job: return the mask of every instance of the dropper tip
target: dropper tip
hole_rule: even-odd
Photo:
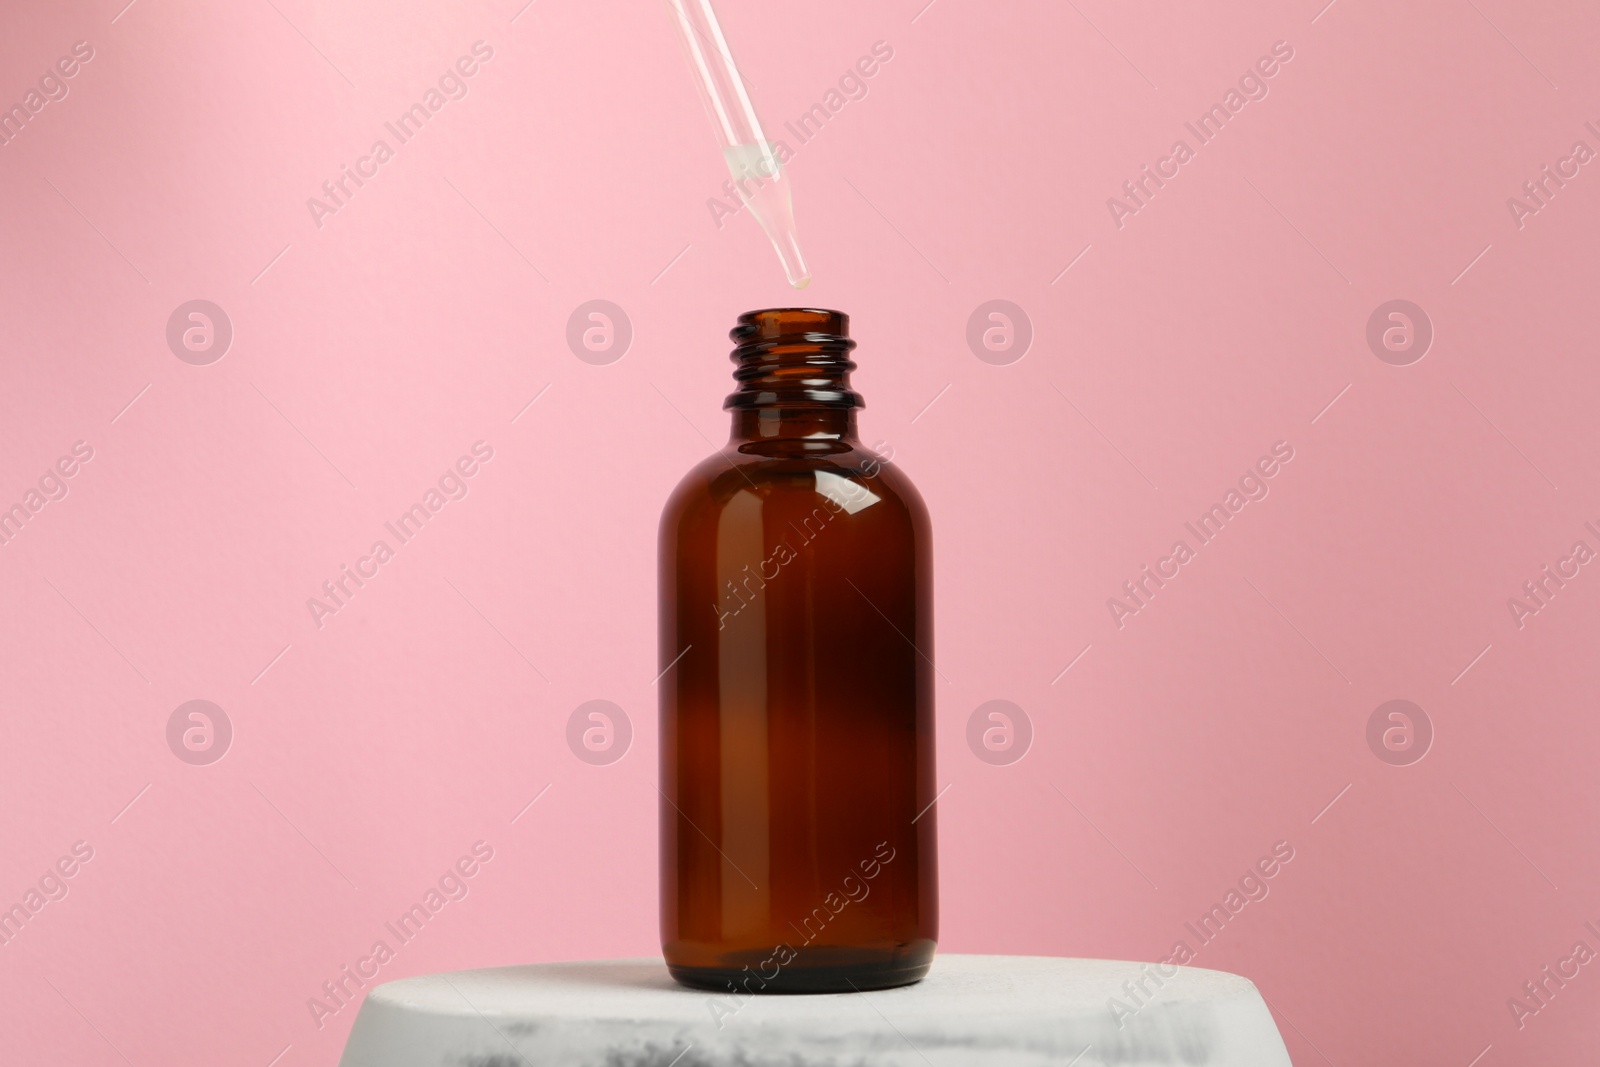
[[[793,288],[797,290],[802,290],[808,287],[812,280],[811,276],[808,274],[796,279],[791,277],[790,283]]]

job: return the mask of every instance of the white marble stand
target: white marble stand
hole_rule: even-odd
[[[965,1067],[1006,1064],[1010,1067],[1142,1067],[1148,1065],[1291,1067],[1284,1045],[1261,996],[1249,980],[1219,971],[1171,967],[1164,978],[1149,964],[1036,957],[940,955],[925,981],[910,987],[858,994],[731,997],[688,990],[674,984],[660,959],[545,964],[414,977],[383,984],[369,992],[355,1022],[339,1067],[858,1067]],[[1145,993],[1130,993],[1123,983],[1144,979]]]

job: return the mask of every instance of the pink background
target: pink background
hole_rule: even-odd
[[[791,164],[802,234],[818,279],[803,301],[853,315],[866,441],[885,441],[928,499],[937,535],[943,950],[1158,959],[1279,840],[1295,857],[1193,962],[1249,975],[1272,1003],[1295,1063],[1568,1064],[1600,1043],[1600,963],[1587,965],[1519,1028],[1506,1002],[1600,927],[1598,568],[1586,567],[1519,629],[1506,601],[1600,526],[1593,315],[1600,172],[1590,163],[1519,229],[1506,201],[1600,126],[1600,8],[1555,0],[1348,0],[1189,6],[1104,0],[777,5],[723,0],[723,19],[774,137],[881,39],[895,54]],[[5,1060],[79,1064],[334,1064],[356,1007],[316,1024],[306,1003],[480,839],[495,855],[380,975],[656,951],[654,524],[675,480],[726,436],[727,330],[740,310],[796,302],[748,213],[717,226],[706,203],[726,177],[661,3],[422,3],[8,3],[0,36],[0,103],[17,102],[80,39],[95,56],[0,154],[5,359],[0,366],[0,505],[10,507],[81,439],[95,454],[0,552],[0,904],[16,903],[77,840],[94,856],[0,953]],[[1295,454],[1229,527],[1119,629],[1106,604],[1280,440]],[[494,458],[320,630],[305,604],[480,439]],[[305,203],[481,39],[494,58],[336,214],[315,225]],[[1106,205],[1279,40],[1294,59],[1138,213],[1116,226]],[[1420,304],[1437,334],[1421,362],[1393,367],[1367,347],[1368,315],[1396,297]],[[966,746],[967,716],[992,698],[1022,706],[1036,735],[1024,760],[993,767]],[[592,767],[566,746],[567,715],[592,698],[620,704],[635,730],[623,760]],[[591,366],[567,349],[567,316],[595,297],[624,307],[635,337],[620,362]],[[195,367],[167,348],[168,315],[197,297],[220,304],[235,330],[224,359]],[[1394,767],[1367,746],[1367,719],[1392,698],[1419,704],[1436,733],[1426,759]],[[235,732],[225,759],[193,767],[167,747],[168,716],[193,698],[222,706]],[[1024,308],[1035,336],[1020,362],[983,363],[964,339],[973,309],[996,297]]]

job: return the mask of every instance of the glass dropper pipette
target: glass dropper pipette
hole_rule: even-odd
[[[688,56],[689,62],[740,199],[750,208],[774,246],[790,284],[799,290],[812,280],[798,243],[790,184],[770,144],[765,137],[710,0],[667,0]]]

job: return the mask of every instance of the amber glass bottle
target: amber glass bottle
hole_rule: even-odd
[[[879,988],[915,982],[928,971],[937,938],[934,688],[930,525],[918,492],[896,467],[858,441],[847,316],[833,310],[777,309],[744,313],[733,330],[736,390],[723,405],[733,413],[730,444],[686,475],[665,507],[660,529],[660,767],[661,929],[667,967],[681,983],[722,992],[813,992]]]

